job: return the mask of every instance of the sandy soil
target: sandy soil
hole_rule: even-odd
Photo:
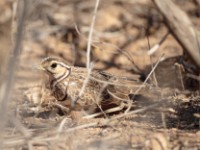
[[[94,8],[95,0],[79,1],[52,0],[48,1],[41,1],[30,1],[28,8],[27,18],[21,55],[16,76],[14,91],[10,103],[10,110],[9,114],[10,118],[3,136],[2,145],[5,149],[26,149],[43,150],[50,149],[54,150],[59,149],[151,149],[155,150],[180,149],[191,149],[196,150],[200,148],[200,100],[199,85],[198,81],[189,78],[185,75],[189,72],[182,63],[187,61],[182,48],[170,33],[159,49],[150,57],[148,54],[148,47],[147,34],[148,32],[149,42],[151,47],[158,43],[164,37],[168,30],[164,23],[162,16],[151,1],[145,0],[124,1],[116,0],[102,0],[98,9],[97,18],[95,25],[92,48],[92,61],[95,61],[95,68],[104,71],[120,76],[121,75],[139,80],[140,86],[149,73],[163,54],[165,59],[161,61],[155,71],[153,76],[149,79],[145,87],[140,91],[139,96],[134,99],[134,108],[126,116],[123,111],[115,114],[109,115],[109,120],[101,117],[90,119],[76,119],[72,118],[68,115],[60,115],[51,108],[40,107],[37,103],[40,101],[41,85],[44,85],[46,76],[41,72],[35,69],[42,59],[48,56],[54,56],[62,58],[69,64],[84,67],[86,60],[87,39]],[[199,14],[199,7],[192,1],[186,1],[176,0],[176,4],[184,10],[190,17],[192,21],[198,29],[200,27]],[[5,2],[0,5],[8,11],[11,11],[12,2]],[[9,20],[2,23],[1,29],[5,28],[9,31],[10,26],[7,26],[8,22],[11,24],[11,15]],[[6,47],[7,43],[3,42],[5,46],[3,48],[5,53],[1,53],[1,58],[5,57],[7,50],[10,46]],[[127,57],[123,52],[127,52],[129,57],[134,61],[134,65]],[[134,88],[128,87],[130,91],[136,91],[138,87]],[[5,38],[4,34],[0,34],[0,39]],[[79,32],[75,30],[75,24],[78,28]],[[12,33],[6,32],[8,36]],[[188,73],[196,74],[193,71]]]

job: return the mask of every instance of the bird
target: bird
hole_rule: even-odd
[[[48,75],[49,79],[46,88],[50,89],[51,93],[60,104],[69,110],[83,110],[89,114],[95,113],[97,109],[102,112],[92,115],[97,116],[103,113],[106,117],[106,113],[112,113],[118,111],[123,110],[126,105],[126,108],[129,102],[130,102],[130,98],[129,93],[124,93],[126,84],[122,83],[122,86],[118,86],[117,85],[115,89],[115,83],[119,83],[121,79],[124,80],[124,78],[119,78],[112,75],[108,73],[96,70],[91,71],[83,67],[71,66],[64,62],[62,59],[53,57],[45,57],[41,62],[38,69],[42,70]],[[121,89],[119,93],[117,93],[116,89]],[[104,108],[106,110],[104,113]]]

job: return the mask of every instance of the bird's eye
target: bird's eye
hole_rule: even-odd
[[[57,63],[52,63],[51,65],[51,69],[52,67],[53,69],[57,67]]]

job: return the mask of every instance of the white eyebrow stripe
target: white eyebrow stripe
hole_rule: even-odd
[[[41,63],[45,63],[44,62],[50,59],[54,59],[54,58],[49,56],[47,57],[42,59]],[[55,59],[56,59],[57,58],[55,58]]]
[[[60,62],[58,60],[60,59],[55,57],[49,56],[44,58],[41,60],[41,63],[45,63],[44,62],[49,60],[50,59],[54,60],[52,61]]]
[[[68,68],[66,69],[71,69],[71,67],[62,62],[59,62],[57,63],[63,65],[61,66]]]

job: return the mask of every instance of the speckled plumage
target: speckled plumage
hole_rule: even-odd
[[[101,105],[102,100],[106,101],[106,97],[107,99],[109,97],[107,92],[106,91],[107,88],[112,86],[108,84],[108,86],[98,80],[105,81],[109,80],[109,78],[97,71],[92,71],[90,75],[90,77],[84,89],[84,90],[83,94],[79,97],[80,92],[87,76],[87,69],[85,68],[69,66],[64,63],[58,59],[56,58],[49,57],[44,59],[43,59],[41,63],[41,66],[45,72],[49,75],[49,82],[50,86],[49,86],[55,98],[63,104],[68,107],[71,107],[73,102],[76,101],[75,108],[78,109],[83,109],[89,111],[94,111],[97,107]]]

